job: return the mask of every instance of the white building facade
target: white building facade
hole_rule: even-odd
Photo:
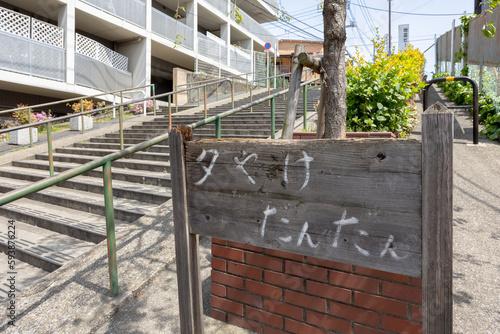
[[[0,107],[12,107],[13,101],[9,103],[10,92],[57,98],[65,98],[146,85],[154,83],[159,93],[173,90],[173,68],[179,68],[189,71],[221,76],[257,71],[257,59],[262,59],[265,43],[271,43],[274,51],[277,39],[259,24],[275,20],[276,10],[271,1],[255,0],[238,0],[237,4],[242,21],[239,25],[235,20],[235,5],[229,0],[2,0],[0,4],[0,96]]]

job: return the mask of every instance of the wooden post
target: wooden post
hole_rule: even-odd
[[[452,177],[453,169],[453,113],[440,103],[436,103],[424,112],[422,116],[422,250],[423,306],[423,333],[429,333],[452,334],[452,308],[453,304],[452,287],[452,231],[453,203],[452,199],[453,183]]]
[[[198,249],[199,245],[198,239],[198,235],[190,234],[189,232],[187,204],[187,189],[185,169],[184,146],[182,135],[177,129],[173,129],[169,135],[171,162],[172,188],[173,198],[174,227],[177,273],[180,321],[181,333],[186,334],[196,333],[199,334],[203,333],[202,317],[201,284],[199,269]]]
[[[299,63],[297,58],[300,53],[305,52],[305,46],[300,44],[296,44],[295,49],[292,67],[289,92],[288,97],[285,117],[284,119],[282,135],[281,139],[292,139],[295,120],[296,114],[297,105],[300,92],[300,87],[301,75],[303,66]]]

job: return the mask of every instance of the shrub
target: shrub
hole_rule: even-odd
[[[347,93],[347,131],[382,131],[393,132],[399,137],[406,137],[412,130],[416,122],[417,111],[413,101],[414,95],[420,91],[425,85],[422,77],[424,62],[423,54],[411,46],[399,53],[388,57],[384,50],[384,41],[378,36],[373,40],[375,48],[374,62],[368,62],[356,52],[354,61],[347,69],[347,78],[348,82]]]
[[[94,109],[94,104],[92,100],[83,99],[82,104],[83,102],[83,111],[89,111]],[[81,109],[81,105],[80,100],[79,102],[75,102],[71,104],[67,102],[67,106],[70,106],[73,110],[74,112],[72,113],[78,113],[82,111]]]

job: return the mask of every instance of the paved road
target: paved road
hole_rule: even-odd
[[[456,110],[455,114],[454,131],[454,177],[453,208],[454,212],[453,233],[453,268],[454,330],[455,334],[486,333],[500,333],[500,169],[500,143],[491,141],[480,135],[480,145],[472,146],[472,118],[468,110]],[[430,104],[438,101],[451,104],[439,89],[430,89]]]

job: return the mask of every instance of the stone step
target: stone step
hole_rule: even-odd
[[[222,125],[227,127],[230,126],[231,128],[240,129],[270,129],[271,125],[270,119],[267,123],[254,124],[250,123],[246,124],[244,123],[226,123],[224,118],[223,120],[222,118]],[[145,127],[138,128],[135,130],[152,131],[161,131],[162,127],[149,126],[145,126]],[[203,127],[213,129],[215,128],[215,123],[211,123],[206,125]],[[168,147],[166,147],[166,150],[168,150]]]
[[[224,127],[223,125],[221,130],[222,134],[224,134],[233,136],[246,135],[265,135],[270,136],[271,134],[271,129],[237,129],[230,127]],[[215,135],[215,131],[216,130],[208,128],[202,127],[194,130],[193,132],[195,135],[198,134],[208,134]]]
[[[56,148],[55,151],[57,153],[79,155],[102,157],[114,153],[118,152],[120,150],[101,149],[95,148],[67,147],[62,148]],[[163,153],[147,152],[138,152],[127,156],[123,159],[149,160],[150,161],[169,161],[169,151]]]
[[[98,243],[106,238],[106,218],[100,215],[90,213],[48,203],[41,202],[26,198],[22,198],[0,207],[0,215],[32,225],[52,231],[70,236],[77,239],[94,243]],[[115,230],[119,231],[127,227],[131,223],[115,219]]]
[[[160,187],[135,183],[119,180],[113,180],[112,184],[113,188],[113,196],[123,198],[132,199],[155,204],[161,204],[167,201],[171,198],[171,189],[164,187]],[[103,194],[103,179],[89,176],[78,176],[71,179],[59,183],[58,186],[65,188],[74,189],[99,194]],[[42,170],[10,166],[0,166],[0,176],[34,182],[41,180],[48,177],[48,173]]]
[[[54,203],[60,206],[92,213],[99,215],[105,216],[104,196],[101,194],[94,194],[73,189],[69,189],[55,186],[45,189],[27,196],[27,198],[46,203]],[[114,198],[114,203],[115,219],[133,222],[156,207],[157,205],[130,199],[118,198]],[[0,176],[0,192],[5,193],[31,184],[30,182],[22,180],[11,179]]]
[[[14,266],[15,274],[8,274],[12,271],[8,264],[9,259],[7,255],[0,251],[0,281],[2,282],[0,285],[0,302],[6,301],[9,293],[13,293],[17,296],[45,276],[49,274],[48,272],[19,260],[15,261]],[[11,292],[10,284],[7,280],[14,275],[15,277],[15,292]]]
[[[169,162],[157,161],[151,161],[131,159],[120,159],[112,162],[112,166],[122,168],[139,170],[161,172],[170,172],[170,166]],[[95,160],[97,158],[94,156],[89,156],[69,154],[55,153],[54,152],[53,157],[54,161],[66,162],[70,162],[82,164]],[[34,158],[41,160],[48,160],[48,154],[37,154]]]
[[[120,146],[119,142],[117,143],[110,143],[88,142],[85,143],[75,143],[74,146],[75,147],[93,149],[103,149],[107,150],[120,151]],[[169,154],[169,149],[168,145],[154,145],[140,152],[149,152]],[[124,144],[124,148],[127,148],[133,146],[132,144]]]
[[[171,181],[170,174],[163,172],[157,172],[149,171],[146,173],[140,170],[124,169],[113,166],[112,171],[112,177],[113,181],[118,180],[141,184],[145,184],[163,187],[170,187]],[[40,160],[26,160],[22,161],[13,161],[12,165],[16,167],[26,168],[30,168],[44,171],[46,177],[49,177],[49,166],[48,161]],[[62,162],[54,162],[54,169],[55,173],[59,173],[80,166],[78,163]],[[83,174],[83,175],[95,177],[101,180],[103,177],[102,168],[98,168]]]
[[[120,139],[118,135],[114,137],[101,137],[91,138],[90,141],[92,143],[120,143]],[[137,138],[124,138],[124,145],[135,145],[143,142],[144,140],[145,139]],[[168,145],[168,140],[159,143],[158,145]]]
[[[65,235],[27,224],[20,221],[15,221],[15,237],[16,259],[49,272],[56,270],[61,266],[93,248],[95,244],[76,239]],[[0,233],[0,247],[4,253],[8,250],[9,240],[11,241],[6,233]],[[8,222],[10,218],[6,217],[0,217],[0,229],[7,232],[10,225]]]
[[[243,135],[245,134],[237,135],[233,135],[228,133],[222,132],[221,137],[222,138],[230,138],[251,139],[266,139],[270,137],[270,135]],[[206,139],[213,139],[215,138],[215,134],[195,134],[197,133],[193,134],[193,140]]]

